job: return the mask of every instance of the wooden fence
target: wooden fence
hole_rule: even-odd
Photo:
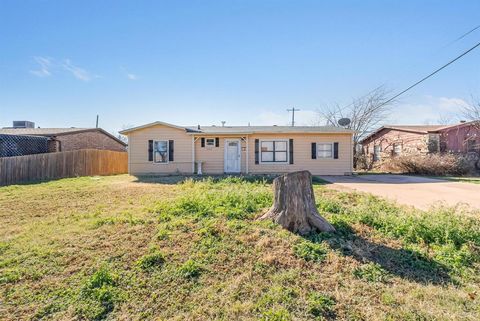
[[[126,152],[118,152],[105,150],[84,149],[84,150],[69,151],[63,152],[38,154],[22,156],[0,158],[0,185],[8,185],[27,182],[80,176],[103,175],[107,175],[127,173],[128,169],[128,158]]]

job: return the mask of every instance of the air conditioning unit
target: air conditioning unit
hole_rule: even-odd
[[[35,123],[30,121],[13,121],[13,128],[35,128]]]

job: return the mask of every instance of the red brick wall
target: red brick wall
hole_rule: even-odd
[[[75,133],[57,136],[56,138],[60,143],[60,147],[61,151],[68,151],[82,149],[99,149],[117,151],[126,151],[125,146],[120,143],[107,135],[101,132],[97,131],[89,131],[87,132]]]
[[[444,130],[440,132],[440,136],[442,151],[446,152],[459,153],[466,153],[469,151],[467,149],[468,145],[467,141],[472,140],[476,150],[480,149],[480,127],[473,125],[466,125]]]
[[[365,154],[373,158],[374,150],[374,145],[381,145],[381,158],[391,157],[393,153],[394,144],[401,144],[402,148],[401,154],[428,153],[428,134],[412,133],[388,129],[384,129],[367,142],[363,144],[363,150]]]

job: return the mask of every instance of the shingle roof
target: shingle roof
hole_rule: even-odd
[[[193,134],[214,134],[218,135],[223,134],[243,134],[266,133],[353,133],[352,130],[331,126],[294,126],[296,127],[288,126],[199,126],[189,126],[183,127],[158,121],[153,123],[148,124],[128,129],[120,132],[122,134],[127,134],[133,131],[157,125],[162,125],[184,130],[188,133]]]
[[[4,134],[27,135],[52,136],[62,134],[75,132],[80,131],[92,130],[95,128],[78,128],[72,127],[70,128],[4,128],[0,129],[0,133]]]
[[[429,131],[437,130],[441,128],[448,126],[446,125],[384,125],[383,128],[396,129],[398,130],[411,131],[426,133]]]
[[[353,131],[342,128],[331,126],[260,126],[201,126],[199,131],[197,126],[193,126],[191,127],[187,127],[187,131],[195,133],[216,134],[240,134],[263,133],[332,133],[350,133]]]
[[[127,144],[111,134],[101,128],[80,128],[73,127],[69,128],[4,128],[0,129],[0,134],[19,135],[42,136],[57,136],[76,133],[92,131],[98,131],[106,135],[120,143],[125,146],[127,146]]]

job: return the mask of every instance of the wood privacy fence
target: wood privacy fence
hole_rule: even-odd
[[[85,149],[81,150],[20,156],[0,158],[0,185],[9,185],[17,183],[81,176],[102,175],[107,175],[127,173],[128,169],[128,158],[126,152],[120,152],[104,150]]]

